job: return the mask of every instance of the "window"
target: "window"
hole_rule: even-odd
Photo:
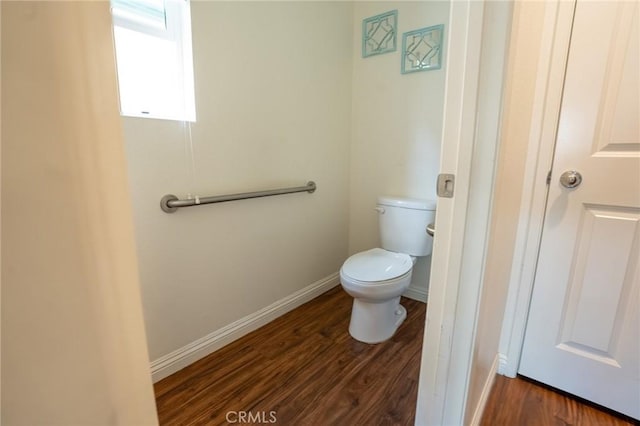
[[[186,121],[195,121],[195,105],[191,32],[190,6],[188,0],[111,0],[121,114],[126,116],[145,117]]]

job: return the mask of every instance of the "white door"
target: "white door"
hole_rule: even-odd
[[[640,418],[640,130],[639,2],[577,2],[574,20],[554,160],[539,258],[519,373],[635,418]],[[581,174],[582,182],[574,188],[567,188],[560,183],[561,173],[573,170]]]

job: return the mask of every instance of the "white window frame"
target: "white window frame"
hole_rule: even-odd
[[[183,108],[181,116],[168,116],[157,114],[152,111],[147,112],[128,110],[120,104],[121,115],[134,117],[175,120],[196,122],[195,99],[195,91],[192,46],[190,0],[165,0],[165,27],[152,22],[147,23],[130,12],[123,12],[116,8],[112,7],[113,26],[134,31],[157,38],[175,42],[177,46],[178,57],[181,62],[179,79],[182,83]]]

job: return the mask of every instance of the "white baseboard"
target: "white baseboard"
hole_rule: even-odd
[[[418,288],[410,286],[403,294],[403,296],[414,300],[422,302],[427,303],[428,297],[428,292],[425,290]]]
[[[517,370],[518,366],[517,363],[511,363],[507,355],[505,354],[499,354],[499,359],[498,374],[511,378],[515,378],[517,375]]]
[[[500,355],[496,354],[488,375],[487,379],[483,388],[477,405],[470,423],[470,426],[476,426],[480,425],[486,404],[490,395],[495,379],[498,370],[499,360],[499,356]]]
[[[279,317],[325,292],[339,284],[339,273],[334,273],[258,311],[244,317],[172,352],[155,360],[151,364],[152,379],[154,383],[172,374],[215,351]]]

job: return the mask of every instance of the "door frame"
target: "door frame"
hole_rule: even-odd
[[[455,193],[453,198],[438,198],[429,298],[423,344],[415,425],[463,424],[473,355],[476,324],[483,278],[476,271],[484,265],[494,174],[493,161],[495,157],[498,137],[481,137],[478,125],[487,123],[495,129],[499,127],[499,113],[485,115],[477,108],[483,94],[479,93],[483,53],[485,0],[452,0],[450,4],[450,13],[447,34],[445,95],[440,172],[455,174]],[[472,193],[484,195],[472,198]],[[496,41],[487,37],[488,44]]]
[[[552,169],[555,144],[565,77],[576,0],[556,0],[547,3],[543,19],[537,69],[530,70],[536,77],[534,94],[531,100],[531,111],[527,155],[525,166],[517,230],[511,265],[507,298],[499,346],[499,362],[498,373],[510,377],[516,377],[518,371],[535,277],[548,195],[547,175]]]
[[[415,425],[463,424],[469,388],[468,379],[472,362],[478,306],[480,302],[481,280],[463,285],[462,276],[468,263],[481,257],[483,265],[486,246],[476,244],[473,251],[462,254],[465,244],[467,216],[476,214],[469,202],[469,190],[476,121],[477,107],[484,1],[466,0],[452,0],[449,18],[443,132],[440,172],[456,174],[455,197],[451,199],[439,198],[436,216],[437,232],[435,240],[430,283],[430,295],[425,328]],[[538,254],[547,195],[546,176],[551,168],[574,10],[576,0],[548,0],[545,4],[543,30],[537,36],[541,39],[537,68],[530,70],[536,82],[532,105],[527,154],[516,239],[509,280],[509,287],[498,354],[500,374],[515,377],[519,363]],[[483,189],[492,192],[492,184]]]

